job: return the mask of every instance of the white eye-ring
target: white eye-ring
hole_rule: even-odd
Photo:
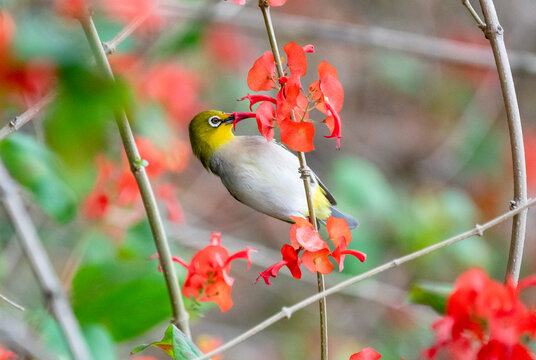
[[[213,116],[208,119],[209,126],[210,125],[212,127],[217,127],[221,124],[222,120],[217,116]]]

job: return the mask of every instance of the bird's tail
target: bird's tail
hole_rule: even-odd
[[[342,219],[346,220],[350,229],[353,229],[359,226],[359,223],[356,219],[349,215],[343,213],[338,210],[334,207],[330,207],[331,211],[331,216]],[[319,221],[325,225],[325,220]]]

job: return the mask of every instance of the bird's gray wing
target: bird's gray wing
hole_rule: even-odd
[[[322,190],[324,190],[325,194],[326,197],[332,206],[338,205],[334,197],[326,186],[312,170],[312,181],[318,183]],[[273,142],[288,151],[291,152],[289,148],[282,143],[274,139]]]

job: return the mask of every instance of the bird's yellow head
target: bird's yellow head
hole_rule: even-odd
[[[225,113],[221,111],[213,110],[208,110],[197,114],[191,121],[189,125],[189,134],[192,150],[196,157],[200,160],[204,167],[208,169],[210,164],[210,159],[212,155],[217,149],[231,140],[234,136],[232,129],[236,123],[246,118],[256,117],[254,113]]]

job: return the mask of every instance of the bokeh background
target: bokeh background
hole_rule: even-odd
[[[316,293],[315,276],[305,271],[302,280],[294,280],[284,268],[270,287],[254,281],[258,273],[279,260],[279,249],[288,239],[289,225],[257,213],[231,198],[217,177],[207,173],[190,152],[187,123],[199,111],[213,107],[225,111],[247,111],[248,103],[235,101],[248,93],[246,74],[256,58],[270,48],[255,0],[242,7],[230,1],[113,1],[96,4],[94,18],[102,40],[109,41],[130,21],[146,15],[144,23],[108,57],[119,79],[115,85],[101,79],[94,70],[94,62],[80,25],[69,16],[69,1],[0,0],[0,8],[14,19],[0,38],[0,123],[3,127],[54,88],[58,95],[35,119],[0,144],[0,156],[21,187],[24,198],[97,360],[127,359],[134,346],[160,339],[171,314],[166,291],[155,260],[147,260],[155,251],[150,231],[121,153],[120,138],[110,113],[126,105],[164,215],[173,253],[187,260],[200,247],[208,245],[211,231],[221,232],[224,246],[232,252],[250,246],[260,251],[252,255],[253,265],[249,272],[245,262],[233,264],[233,308],[223,314],[216,306],[190,303],[193,335],[204,349],[233,338],[284,307]],[[345,92],[342,148],[337,151],[325,128],[317,127],[316,150],[307,154],[308,163],[336,196],[340,209],[358,218],[361,226],[353,231],[352,247],[368,254],[365,264],[348,258],[343,273],[327,275],[327,286],[466,230],[508,210],[512,192],[511,156],[503,103],[492,55],[486,39],[460,1],[289,0],[283,7],[271,9],[280,48],[289,41],[315,45],[316,52],[308,55],[309,69],[305,84],[316,79],[316,66],[324,59],[336,67]],[[429,326],[438,315],[426,302],[441,308],[441,297],[461,272],[477,265],[498,280],[504,277],[512,223],[506,222],[480,237],[467,240],[384,273],[328,298],[330,359],[341,360],[369,345],[389,359],[417,359],[434,338]],[[27,308],[23,313],[0,301],[0,342],[25,359],[24,351],[13,342],[13,334],[33,348],[58,358],[69,358],[56,323],[47,313],[46,305],[3,208],[0,212],[0,292]],[[532,0],[495,1],[512,64],[523,123],[530,197],[536,189],[536,104],[534,97],[536,66],[536,5]],[[223,359],[319,359],[317,306],[311,306],[223,354]],[[534,216],[530,211],[522,276],[535,272]],[[237,128],[238,134],[257,134],[256,123],[243,121]],[[167,358],[156,349],[148,349],[136,357]]]

